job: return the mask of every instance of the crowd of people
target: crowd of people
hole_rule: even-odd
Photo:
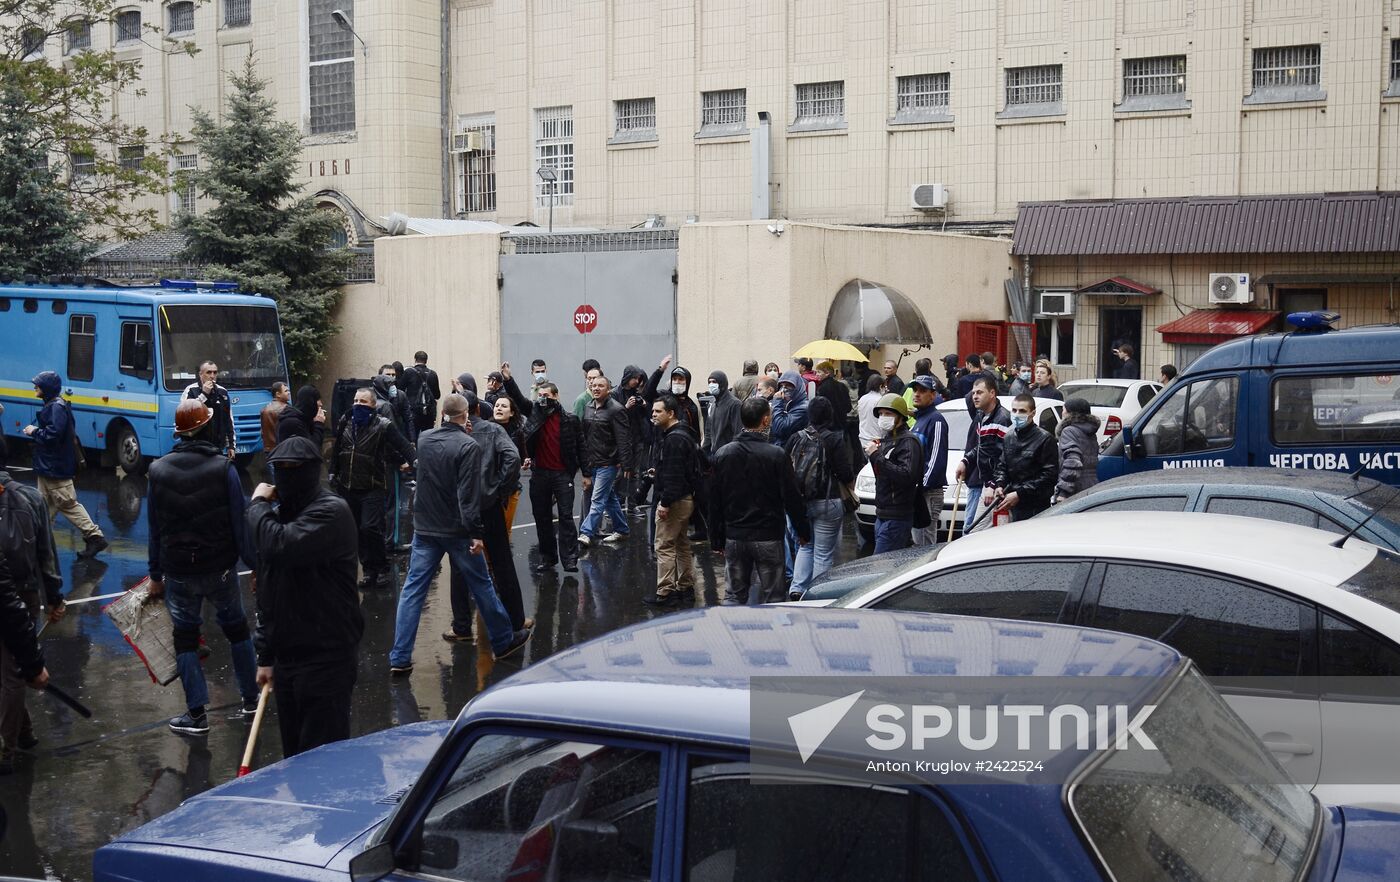
[[[542,358],[534,361],[524,389],[506,363],[487,374],[483,393],[471,373],[457,374],[446,393],[420,350],[411,367],[386,363],[332,425],[319,389],[277,383],[260,422],[266,457],[262,481],[246,499],[236,467],[231,402],[214,362],[203,363],[175,413],[176,447],[149,468],[149,593],[167,608],[186,711],[168,725],[185,736],[208,733],[208,690],[200,660],[203,604],[209,600],[231,651],[241,704],[232,717],[251,719],[263,685],[274,691],[286,756],[347,736],[363,621],[358,591],[391,588],[389,556],[409,552],[407,576],[398,597],[390,673],[409,673],[427,589],[448,558],[452,624],[441,636],[451,642],[472,641],[475,609],[497,660],[518,653],[532,634],[511,549],[511,532],[526,473],[540,557],[535,572],[577,572],[580,554],[630,540],[633,516],[645,515],[657,576],[643,602],[661,608],[706,603],[695,574],[695,543],[706,543],[724,562],[723,604],[760,604],[799,595],[831,568],[846,517],[855,509],[854,478],[868,461],[875,476],[875,553],[936,543],[948,472],[949,428],[937,405],[963,398],[973,419],[955,475],[968,489],[965,530],[995,511],[1023,520],[1095,483],[1099,424],[1084,399],[1069,398],[1055,437],[1036,424],[1037,402],[1063,398],[1048,360],[1000,366],[991,353],[944,357],[941,379],[923,357],[906,383],[893,360],[864,377],[843,376],[834,361],[745,362],[736,381],[714,369],[697,392],[691,371],[666,355],[652,371],[626,364],[614,381],[594,358],[580,365],[586,390],[567,405]],[[32,382],[44,405],[24,432],[32,441],[37,490],[11,480],[0,463],[0,774],[35,740],[24,705],[24,685],[43,689],[48,677],[36,638],[42,592],[51,622],[65,613],[50,521],[62,512],[85,537],[84,556],[99,554],[108,545],[72,489],[80,450],[57,372],[43,371]],[[412,542],[405,549],[395,527],[401,492],[412,491]],[[254,574],[257,616],[249,624],[238,578],[239,561]],[[581,501],[575,511],[575,477],[581,477]],[[1135,366],[1126,343],[1117,352]]]

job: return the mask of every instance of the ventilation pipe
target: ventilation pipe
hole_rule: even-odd
[[[751,131],[752,161],[752,219],[758,220],[771,218],[770,170],[770,116],[768,112],[758,112],[759,126]]]

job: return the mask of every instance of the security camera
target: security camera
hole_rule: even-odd
[[[778,224],[776,225],[768,225],[767,229],[773,236],[781,236],[785,230],[782,224]]]

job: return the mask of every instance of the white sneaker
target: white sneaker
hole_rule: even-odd
[[[603,538],[602,542],[613,543],[621,542],[627,539],[628,535],[620,532],[614,532]]]
[[[580,533],[578,537],[578,543],[582,546],[587,547],[591,546],[592,542],[591,538],[588,535]]]

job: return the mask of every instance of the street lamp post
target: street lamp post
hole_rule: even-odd
[[[557,182],[557,175],[552,167],[546,165],[537,168],[537,175],[542,182],[548,185],[549,195],[548,232],[552,234],[555,193]]]

